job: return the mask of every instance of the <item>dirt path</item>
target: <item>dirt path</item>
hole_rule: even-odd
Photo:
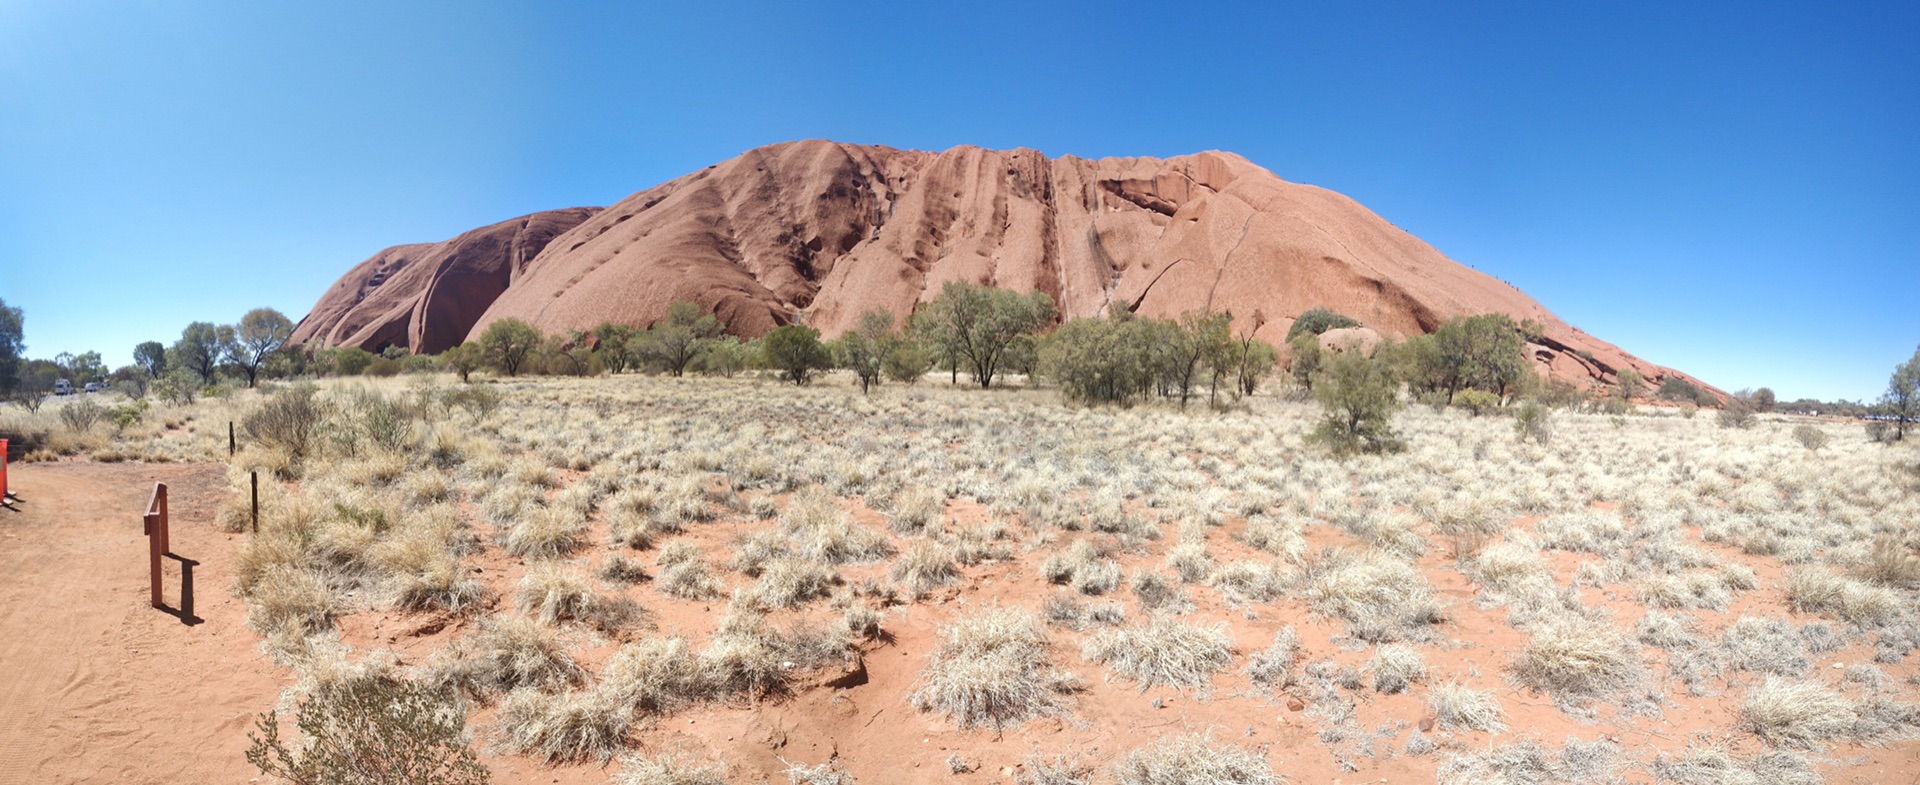
[[[222,466],[62,463],[11,466],[10,487],[26,500],[17,511],[0,510],[0,783],[134,783],[245,782],[259,774],[243,760],[251,718],[274,703],[283,678],[255,649],[255,637],[245,626],[245,606],[229,595],[232,537],[214,527],[215,507],[227,492]],[[193,618],[149,608],[145,541],[139,519],[156,480],[170,484],[172,552],[192,560]],[[166,602],[181,605],[182,562],[167,560]]]

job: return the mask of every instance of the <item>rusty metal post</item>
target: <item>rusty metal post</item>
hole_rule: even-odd
[[[252,533],[258,534],[259,515],[258,484],[258,476],[257,471],[250,472],[251,484]]]
[[[156,483],[148,508],[143,520],[149,541],[150,581],[150,601],[153,608],[163,608],[163,557],[170,551],[168,517],[167,486],[163,483]]]
[[[236,451],[236,443],[234,422],[229,421],[229,457],[233,457]]]

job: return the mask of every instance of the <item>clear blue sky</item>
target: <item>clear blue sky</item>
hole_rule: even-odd
[[[1570,4],[1102,3],[1060,8],[1028,3],[481,3],[0,0],[0,299],[24,308],[30,356],[94,349],[123,364],[138,340],[173,340],[188,321],[234,322],[248,308],[271,305],[297,320],[347,267],[392,244],[444,239],[467,229],[540,209],[600,204],[767,143],[810,137],[928,149],[970,144],[1096,157],[1234,150],[1285,178],[1341,190],[1460,261],[1515,284],[1577,327],[1724,388],[1770,385],[1783,397],[1873,398],[1920,341],[1920,4]]]

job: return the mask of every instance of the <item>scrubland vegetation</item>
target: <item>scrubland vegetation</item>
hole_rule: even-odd
[[[808,365],[809,385],[784,371],[545,378],[433,374],[281,384],[153,408],[117,433],[89,430],[78,452],[95,460],[226,460],[225,423],[238,423],[232,482],[263,476],[262,521],[235,558],[235,585],[267,654],[296,674],[309,706],[363,683],[425,687],[462,701],[434,716],[460,718],[475,747],[555,765],[604,764],[617,782],[850,782],[866,756],[922,753],[842,747],[837,758],[754,772],[650,745],[670,718],[844,691],[891,719],[984,742],[1015,729],[1076,745],[1137,722],[1113,707],[1226,706],[1209,724],[1167,726],[1126,749],[981,758],[966,749],[944,761],[955,773],[1009,768],[1022,783],[1272,782],[1298,764],[1356,773],[1394,761],[1419,761],[1442,782],[1607,782],[1618,776],[1678,782],[1818,781],[1843,745],[1914,743],[1920,628],[1920,456],[1844,425],[1754,412],[1750,428],[1650,408],[1542,408],[1549,432],[1492,408],[1413,404],[1401,380],[1380,400],[1388,430],[1330,438],[1326,407],[1289,384],[1220,391],[1232,406],[1182,407],[1177,394],[1081,408],[1002,365],[992,390],[929,382],[907,386]],[[398,659],[342,629],[364,615],[431,629],[432,656]],[[1339,387],[1349,354],[1328,357],[1312,394]],[[1665,718],[1685,722],[1686,732],[1642,733]],[[250,522],[228,508],[218,518],[237,532]],[[1356,365],[1352,385],[1381,384]],[[1539,717],[1564,718],[1544,738]],[[894,340],[876,320],[869,341]]]

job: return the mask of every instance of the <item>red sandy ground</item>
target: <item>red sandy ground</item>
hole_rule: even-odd
[[[0,511],[0,783],[219,783],[259,781],[243,755],[254,716],[272,706],[291,676],[259,654],[241,603],[230,596],[230,560],[241,538],[218,531],[212,517],[226,490],[222,466],[59,463],[13,466],[11,486],[27,499],[18,512]],[[784,701],[682,712],[636,732],[640,754],[679,751],[728,762],[734,782],[783,781],[784,761],[819,763],[839,755],[862,783],[1007,783],[1030,753],[1087,752],[1104,765],[1162,735],[1210,730],[1216,740],[1257,748],[1294,783],[1429,782],[1447,750],[1417,758],[1397,752],[1384,760],[1353,756],[1359,771],[1343,771],[1318,737],[1320,726],[1285,700],[1251,694],[1237,669],[1284,624],[1301,632],[1307,661],[1328,658],[1358,666],[1369,653],[1336,646],[1339,624],[1306,614],[1295,599],[1259,608],[1254,618],[1221,605],[1210,590],[1192,592],[1198,608],[1188,621],[1228,623],[1237,642],[1236,667],[1203,696],[1106,680],[1104,668],[1081,664],[1073,635],[1054,630],[1054,662],[1081,675],[1089,689],[1071,699],[1072,716],[1036,721],[1006,732],[956,731],[945,718],[916,711],[907,703],[941,624],[984,604],[1038,606],[1036,591],[1048,591],[1029,562],[1042,556],[1017,552],[1015,562],[966,569],[961,582],[933,599],[889,614],[883,626],[896,638],[865,652],[866,683],[835,689],[821,676]],[[1501,692],[1510,734],[1456,734],[1455,749],[1482,748],[1530,735],[1552,748],[1569,736],[1615,738],[1640,765],[1625,772],[1628,782],[1649,781],[1643,764],[1657,749],[1678,750],[1697,732],[1726,738],[1742,756],[1761,750],[1752,736],[1732,732],[1735,704],[1726,694],[1696,699],[1675,688],[1663,717],[1621,718],[1605,706],[1594,724],[1571,719],[1544,697],[1516,693],[1504,683],[1504,668],[1526,639],[1505,623],[1505,608],[1476,609],[1474,588],[1436,548],[1420,564],[1454,610],[1443,632],[1465,648],[1423,647],[1437,681],[1455,676]],[[195,560],[196,625],[148,607],[144,542],[138,517],[156,480],[171,484],[174,552]],[[360,655],[375,647],[391,647],[411,666],[463,633],[466,622],[365,611],[341,620],[342,634]],[[1920,783],[1920,743],[1905,741],[1882,746],[1836,743],[1822,755],[1829,783]],[[614,766],[543,767],[533,760],[484,753],[498,783],[605,783]],[[655,628],[701,639],[714,628],[725,604],[668,600],[646,592]],[[1391,721],[1422,722],[1424,687],[1406,695],[1352,692],[1363,729]],[[1746,611],[1782,617],[1777,563],[1744,559],[1759,571],[1763,588],[1742,594],[1727,614],[1698,615],[1721,625]],[[725,558],[735,537],[758,523],[726,517],[688,532],[711,562]],[[491,548],[476,561],[495,590],[507,595],[525,567]],[[1812,678],[1838,683],[1831,662],[1870,662],[1871,649],[1860,642],[1821,657]],[[1222,562],[1252,555],[1230,538],[1245,523],[1234,519],[1209,542]],[[1610,606],[1623,626],[1639,619],[1632,599],[1589,590],[1588,602]],[[1345,535],[1313,526],[1310,546],[1341,544]],[[167,603],[179,605],[179,565],[169,561]],[[471,723],[484,750],[491,711],[482,708]],[[953,775],[943,761],[956,752],[979,768]],[[593,668],[614,646],[604,641],[582,652]],[[1164,542],[1151,555],[1122,558],[1128,569],[1160,561]],[[1563,583],[1578,559],[1549,554]],[[862,523],[883,527],[879,516],[849,501]],[[851,581],[885,569],[871,564],[844,571]],[[1886,668],[1898,680],[1912,672],[1912,662]],[[952,509],[965,521],[979,511]]]

